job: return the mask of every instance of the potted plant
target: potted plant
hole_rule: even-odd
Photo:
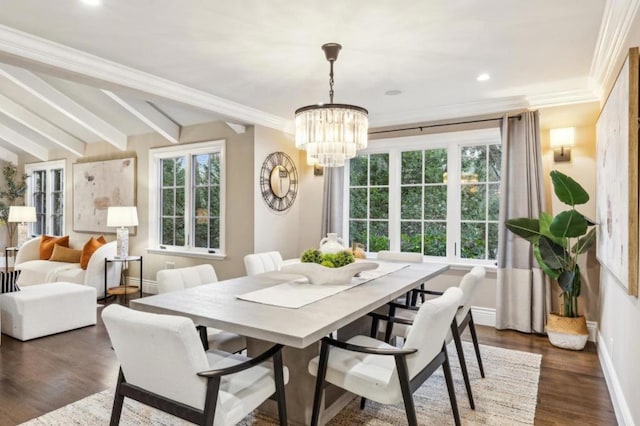
[[[575,209],[576,205],[584,204],[589,200],[589,196],[582,186],[570,177],[558,171],[552,171],[550,174],[555,194],[561,202],[572,208],[562,212],[553,217],[549,213],[542,212],[539,218],[515,218],[506,221],[506,227],[517,235],[531,242],[534,256],[543,272],[558,284],[561,291],[562,305],[560,314],[550,314],[547,323],[547,332],[551,343],[556,346],[568,349],[581,350],[586,343],[588,336],[585,317],[578,314],[578,300],[581,290],[581,274],[577,258],[590,249],[596,238],[594,223]]]

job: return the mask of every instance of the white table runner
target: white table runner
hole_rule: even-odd
[[[364,271],[359,274],[359,277],[353,277],[350,283],[341,285],[315,285],[309,284],[307,278],[302,278],[295,280],[291,280],[278,285],[254,291],[236,297],[242,300],[276,306],[296,309],[349,289],[385,275],[389,274],[409,266],[407,263],[378,263],[378,268],[373,270]]]

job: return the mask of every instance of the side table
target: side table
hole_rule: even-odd
[[[139,289],[139,294],[142,298],[143,260],[143,256],[128,256],[126,257],[105,257],[104,280],[105,300],[109,294],[109,296],[118,296],[122,295],[124,298],[124,304],[126,305],[126,295],[134,293]],[[140,282],[140,286],[135,286],[127,285],[126,278],[124,283],[118,286],[107,288],[107,267],[109,263],[113,263],[118,262],[123,263],[123,268],[128,265],[129,262],[139,262]]]
[[[9,253],[13,253],[14,263],[15,265],[15,256],[19,249],[18,247],[6,247],[5,250],[5,272],[9,273]]]

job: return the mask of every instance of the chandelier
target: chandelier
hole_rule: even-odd
[[[343,166],[345,161],[354,157],[357,150],[366,148],[367,144],[368,122],[368,111],[364,108],[352,105],[333,103],[334,89],[334,79],[333,66],[342,47],[339,43],[328,43],[321,46],[330,65],[329,82],[330,89],[329,94],[331,103],[305,106],[295,110],[296,142],[296,147],[307,151],[307,164],[316,164],[326,167],[338,167]]]

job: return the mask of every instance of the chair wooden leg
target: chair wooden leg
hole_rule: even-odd
[[[384,342],[389,343],[390,343],[391,338],[393,330],[393,325],[395,324],[391,321],[387,321],[385,331]],[[390,304],[388,315],[389,317],[393,317],[395,314],[395,306],[391,305]]]
[[[462,346],[459,332],[457,324],[455,319],[454,319],[451,326],[451,331],[455,345],[461,369],[465,386],[469,401],[470,407],[471,409],[475,409],[475,406],[470,383],[469,376]]]
[[[204,410],[203,408],[202,423],[200,423],[204,426],[210,426],[214,424],[215,415],[218,396],[221,379],[220,377],[213,377],[208,379],[206,396]]]
[[[120,419],[123,405],[124,397],[120,392],[120,387],[122,382],[124,382],[124,377],[121,367],[119,370],[118,380],[116,388],[114,397],[114,401],[112,411],[110,422],[110,426],[118,426]]]
[[[274,361],[274,373],[278,410],[279,418],[279,422],[280,426],[287,426],[287,414],[286,407],[285,390],[285,386],[283,374],[283,367],[282,354],[279,350],[273,357]]]
[[[208,339],[207,331],[205,326],[198,325],[196,328],[199,334],[199,336],[205,351],[209,350],[209,346]]]
[[[456,399],[455,392],[450,367],[448,355],[445,346],[443,346],[443,350],[445,358],[445,360],[443,363],[443,369],[447,386],[448,391],[454,417],[455,425],[460,426],[461,424],[459,412]]]
[[[316,382],[312,415],[311,422],[311,426],[317,426],[319,421],[320,409],[324,387],[324,381],[326,373],[328,361],[328,343],[322,340]]]
[[[365,408],[366,404],[366,398],[362,397],[361,396],[360,405],[360,410],[363,410]]]
[[[480,372],[482,378],[485,378],[485,374],[484,372],[483,365],[480,353],[479,346],[475,326],[471,312],[469,310],[469,328],[472,338],[473,343],[478,364]]]
[[[403,398],[408,424],[410,426],[416,426],[418,425],[416,413],[409,382],[408,371],[405,356],[395,356],[396,366]]]
[[[420,293],[421,301],[423,303],[425,303],[426,299],[426,297],[424,293]],[[425,284],[423,283],[420,284],[420,289],[423,290],[425,290]]]

